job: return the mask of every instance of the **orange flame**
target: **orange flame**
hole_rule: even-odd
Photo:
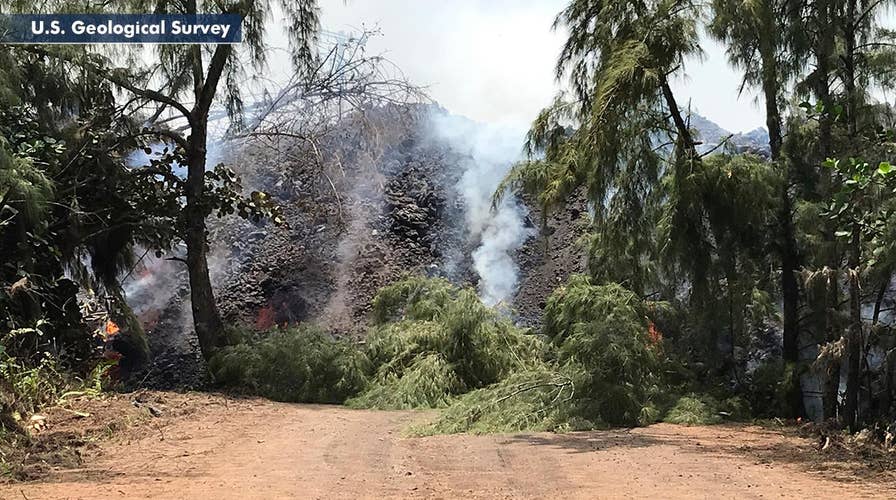
[[[255,323],[255,327],[257,330],[264,331],[276,326],[275,317],[276,315],[273,306],[269,304],[258,310]]]
[[[120,329],[118,325],[109,319],[106,324],[105,328],[105,332],[107,336],[113,336],[119,333]]]
[[[649,343],[655,347],[661,344],[663,339],[662,333],[656,326],[653,321],[649,321],[648,326],[648,333]]]

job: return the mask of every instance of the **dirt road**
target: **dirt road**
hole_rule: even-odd
[[[18,499],[59,498],[203,498],[226,499],[273,498],[622,498],[894,498],[896,489],[885,477],[854,479],[840,463],[824,471],[822,462],[805,463],[805,456],[813,454],[811,442],[755,427],[684,427],[660,424],[641,429],[583,433],[482,436],[453,435],[422,438],[403,437],[402,431],[409,423],[427,415],[410,412],[355,411],[338,407],[281,404],[262,401],[219,398],[160,427],[148,421],[142,434],[108,440],[86,458],[83,469],[56,471],[42,482],[0,486],[0,498]]]

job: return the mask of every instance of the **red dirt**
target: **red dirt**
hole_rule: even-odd
[[[270,498],[402,498],[608,498],[631,497],[674,498],[896,498],[896,482],[890,473],[874,473],[857,464],[827,461],[809,440],[754,426],[685,427],[659,424],[640,429],[562,434],[406,437],[401,432],[410,423],[429,414],[417,412],[361,411],[329,406],[284,404],[252,399],[233,399],[215,396],[164,394],[161,417],[146,420],[85,452],[84,464],[80,469],[54,470],[43,481],[0,486],[0,498],[208,498],[225,499]]]

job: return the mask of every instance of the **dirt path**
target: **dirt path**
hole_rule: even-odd
[[[627,431],[527,435],[402,437],[402,429],[413,420],[426,417],[414,412],[355,411],[337,407],[280,404],[256,400],[228,400],[221,398],[155,429],[133,440],[123,437],[102,443],[100,450],[87,457],[83,469],[54,472],[45,482],[0,486],[0,498],[18,499],[57,498],[338,498],[429,497],[446,498],[603,498],[638,497],[663,498],[894,498],[896,490],[885,478],[851,480],[846,471],[841,478],[831,476],[836,467],[822,473],[811,470],[825,464],[797,462],[812,452],[810,442],[754,427],[682,427],[663,424]]]

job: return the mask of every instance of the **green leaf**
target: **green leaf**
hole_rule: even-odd
[[[877,172],[879,175],[888,175],[892,173],[893,169],[892,165],[888,162],[885,161],[880,163],[878,167]]]
[[[841,238],[849,237],[851,233],[849,231],[839,230],[841,231],[836,231],[835,234],[836,237]]]

